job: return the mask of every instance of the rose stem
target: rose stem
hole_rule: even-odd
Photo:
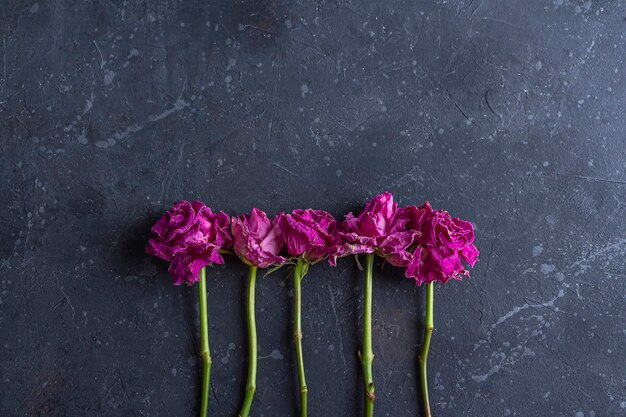
[[[424,413],[424,417],[431,417],[427,381],[427,361],[431,337],[434,326],[433,314],[434,310],[433,306],[434,294],[434,287],[432,283],[428,283],[427,286],[426,312],[425,325],[425,334],[422,352],[419,358],[422,393],[423,397]]]
[[[296,352],[298,373],[300,384],[300,417],[307,417],[307,390],[303,358],[302,345],[302,337],[303,337],[301,325],[301,281],[305,274],[308,266],[305,260],[300,257],[297,262],[294,272],[294,341]]]
[[[247,317],[248,337],[249,341],[248,348],[248,366],[247,383],[242,407],[240,413],[240,417],[248,417],[250,410],[256,387],[257,355],[257,337],[255,317],[255,285],[257,266],[250,266],[248,276],[247,307]]]
[[[364,310],[363,349],[361,356],[365,394],[365,417],[373,417],[375,394],[375,389],[373,381],[372,364],[374,357],[372,350],[371,328],[372,324],[372,272],[375,254],[366,254],[366,270],[365,281]]]
[[[200,279],[198,287],[199,293],[199,306],[200,322],[201,344],[200,355],[203,362],[203,378],[201,396],[201,400],[200,417],[206,417],[208,408],[208,402],[210,383],[211,358],[210,353],[208,331],[206,281],[206,268],[202,268],[200,272]]]

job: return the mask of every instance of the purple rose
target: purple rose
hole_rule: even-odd
[[[429,283],[433,281],[446,282],[452,278],[461,280],[464,275],[469,277],[469,272],[465,269],[462,260],[473,267],[478,260],[479,251],[474,244],[474,229],[471,223],[457,218],[452,218],[447,211],[433,209],[427,201],[422,207],[408,207],[411,217],[412,228],[419,232],[417,239],[418,244],[413,254],[413,258],[406,270],[406,276],[415,279],[418,285],[424,282]]]
[[[308,263],[314,263],[324,259],[335,253],[338,242],[336,235],[338,227],[338,223],[332,215],[327,212],[321,210],[305,209],[296,209],[290,214],[283,216],[280,223],[281,230],[287,247],[287,251],[290,255],[298,257],[302,256]]]
[[[409,212],[406,209],[400,208],[392,227],[388,232],[386,236],[378,240],[378,245],[377,254],[383,258],[392,265],[400,267],[406,267],[411,261],[413,256],[411,250],[419,233],[410,228],[411,223],[407,220]]]
[[[231,232],[234,238],[234,251],[245,263],[262,268],[266,268],[272,265],[284,263],[286,259],[278,255],[282,249],[284,243],[282,234],[279,225],[283,214],[281,213],[271,220],[267,217],[266,213],[261,210],[254,208],[249,216],[246,214],[232,218]]]
[[[146,252],[170,262],[169,272],[174,278],[174,284],[179,285],[184,282],[191,284],[198,281],[201,268],[214,263],[221,264],[225,263],[218,250],[228,248],[232,243],[232,237],[229,231],[230,217],[223,212],[213,213],[211,209],[198,200],[192,203],[186,201],[181,201],[174,204],[156,224],[151,229],[156,237],[151,239],[146,248]]]
[[[406,267],[411,260],[412,256],[409,250],[415,241],[417,232],[411,228],[411,219],[410,212],[403,208],[399,208],[393,201],[392,193],[385,192],[375,197],[368,203],[363,211],[356,217],[351,213],[345,216],[345,220],[341,225],[338,235],[342,243],[335,256],[343,256],[351,254],[376,252],[392,264],[401,267]]]

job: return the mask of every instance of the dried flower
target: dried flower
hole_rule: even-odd
[[[464,276],[470,276],[461,260],[473,267],[478,260],[479,251],[474,244],[474,229],[472,223],[456,218],[452,218],[447,211],[433,209],[427,201],[423,206],[419,207],[412,206],[407,208],[411,214],[412,227],[417,233],[417,245],[414,250],[411,262],[406,268],[406,276],[415,279],[418,285],[435,281],[445,283],[451,278],[460,280]]]
[[[175,286],[186,282],[190,285],[199,280],[199,273],[202,268],[211,264],[223,264],[224,260],[218,250],[227,249],[232,243],[232,237],[229,230],[230,218],[225,212],[213,213],[211,209],[198,200],[192,203],[185,201],[181,201],[174,204],[156,224],[150,229],[156,237],[151,239],[146,248],[146,252],[170,262],[169,273],[173,276]]]
[[[246,214],[232,218],[231,232],[234,238],[234,244],[233,248],[235,252],[245,263],[262,268],[266,268],[272,265],[284,263],[286,259],[278,255],[281,251],[284,244],[282,233],[279,226],[279,223],[283,215],[282,213],[270,220],[264,212],[254,207],[250,215]]]
[[[367,203],[363,211],[356,217],[351,213],[345,216],[345,219],[341,226],[338,236],[342,243],[338,248],[333,258],[354,254],[375,252],[393,265],[403,267],[408,266],[412,258],[412,254],[409,250],[414,243],[418,234],[411,226],[411,219],[410,212],[394,203],[392,193],[386,192],[375,197]]]
[[[338,223],[332,215],[325,211],[309,209],[296,209],[290,214],[283,216],[280,223],[281,230],[284,238],[289,255],[297,257],[302,257],[307,263],[314,263],[324,259],[335,253],[338,242],[336,235],[338,228]]]

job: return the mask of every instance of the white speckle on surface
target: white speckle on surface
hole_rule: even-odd
[[[285,26],[287,29],[291,29],[292,28],[292,24],[291,19],[290,21],[289,19],[284,22]]]
[[[39,6],[38,3],[35,3],[31,6],[30,11],[31,13],[35,13],[39,10]]]
[[[442,128],[441,127],[438,131],[439,134],[442,135],[444,134],[444,129]]]
[[[339,169],[336,170],[336,175],[337,177],[341,177],[342,175],[342,171]]]
[[[79,119],[87,113],[93,108],[94,99],[95,97],[93,93],[93,91],[90,96],[90,98],[86,99],[85,105],[81,117],[79,117]]]
[[[278,350],[273,350],[270,355],[271,358],[275,360],[281,360],[284,358],[280,351]]]
[[[334,351],[335,348],[333,344],[331,344],[328,346],[328,350],[330,351]]]
[[[115,72],[107,69],[107,70],[104,71],[104,84],[106,85],[110,85],[112,82],[116,74]]]
[[[500,370],[500,365],[494,365],[486,374],[480,375],[473,375],[472,378],[475,382],[483,382],[489,378],[492,375],[496,373]]]
[[[301,93],[301,97],[304,98],[306,97],[306,94],[310,92],[309,88],[307,84],[302,84],[300,88]]]
[[[171,368],[171,370],[170,371],[173,376],[176,376],[177,374],[177,369],[175,368]]]
[[[159,114],[154,115],[150,115],[148,119],[153,122],[163,119],[171,115],[171,114],[181,110],[190,105],[180,98],[173,104],[175,105],[171,108],[166,110]],[[140,126],[133,126],[126,131],[133,128],[132,133],[140,130],[143,128]]]
[[[544,274],[548,274],[554,271],[555,269],[555,265],[549,264],[541,264],[540,267],[540,271]]]
[[[224,78],[224,80],[226,83],[230,83],[232,80],[232,76],[228,75]]]
[[[541,61],[537,61],[535,65],[535,69],[538,71],[542,69],[543,66]]]
[[[548,167],[549,166],[549,162],[548,161],[544,161],[543,164],[544,167]]]
[[[625,409],[626,409],[626,401],[622,401],[620,404],[620,408]]]
[[[533,257],[537,257],[538,256],[543,252],[543,248],[541,244],[540,245],[534,246],[532,250],[532,253]]]

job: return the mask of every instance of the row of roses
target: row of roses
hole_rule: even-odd
[[[471,223],[451,216],[445,211],[433,209],[428,202],[421,206],[398,207],[390,193],[383,193],[372,199],[358,216],[348,213],[342,223],[323,210],[298,209],[288,214],[281,213],[271,219],[261,210],[255,208],[248,214],[232,217],[222,212],[214,212],[201,202],[182,201],[175,204],[152,228],[155,237],[148,242],[147,252],[170,262],[169,271],[176,284],[199,282],[201,353],[204,364],[201,409],[201,417],[205,417],[207,412],[211,361],[209,350],[206,305],[206,266],[225,263],[223,255],[234,252],[249,267],[247,299],[247,314],[249,341],[248,380],[240,416],[248,417],[256,385],[256,328],[254,312],[254,292],[257,268],[278,267],[282,265],[294,266],[294,338],[301,392],[300,405],[301,417],[307,416],[307,392],[302,353],[301,308],[301,280],[307,274],[310,265],[327,259],[334,267],[338,258],[366,253],[363,348],[360,353],[365,391],[365,416],[372,417],[375,395],[372,371],[373,356],[371,338],[372,272],[374,256],[378,255],[394,266],[403,267],[406,277],[414,279],[417,285],[427,283],[426,332],[420,364],[425,415],[430,416],[426,378],[426,361],[433,324],[433,281],[444,282],[468,275],[464,262],[472,267],[478,260],[478,251],[474,244],[474,230]]]

